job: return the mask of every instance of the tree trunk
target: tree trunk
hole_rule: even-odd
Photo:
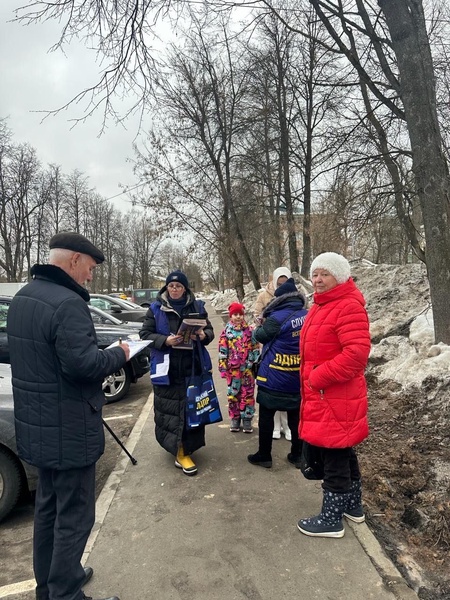
[[[280,156],[282,171],[284,196],[286,213],[286,221],[290,267],[291,271],[299,272],[299,263],[293,206],[292,194],[290,176],[290,156],[289,133],[287,119],[287,106],[285,74],[285,67],[278,41],[276,42],[277,79],[277,104],[280,132]]]
[[[448,299],[450,295],[450,207],[449,203],[450,183],[448,167],[442,149],[442,142],[436,108],[436,96],[433,65],[421,0],[379,0],[378,3],[384,13],[392,41],[392,45],[397,58],[401,84],[401,92],[409,133],[413,158],[413,169],[423,217],[426,245],[426,260],[434,319],[435,341],[450,344],[450,317],[448,311]]]
[[[231,251],[232,258],[235,265],[235,269],[233,287],[235,288],[238,299],[241,303],[243,301],[245,294],[243,281],[244,271],[243,266],[238,256],[235,251]]]
[[[312,108],[311,106],[307,116],[306,148],[305,159],[305,181],[303,199],[304,216],[303,219],[303,252],[301,268],[301,274],[304,278],[309,279],[310,273],[310,267],[312,260],[311,231],[311,189],[312,167]],[[310,98],[312,98],[312,91],[310,88]]]

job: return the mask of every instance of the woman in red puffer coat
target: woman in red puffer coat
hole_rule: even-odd
[[[303,327],[300,345],[301,367],[301,401],[299,436],[304,441],[318,447],[323,469],[323,504],[321,513],[313,518],[299,520],[298,529],[306,535],[325,537],[341,537],[345,534],[342,519],[343,515],[356,522],[365,521],[361,500],[361,478],[356,454],[353,447],[368,437],[367,402],[367,388],[364,373],[370,350],[369,324],[363,296],[350,276],[350,265],[344,257],[328,251],[315,258],[311,266],[311,278],[314,290],[314,302]]]

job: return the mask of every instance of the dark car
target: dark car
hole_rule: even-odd
[[[122,321],[143,322],[147,311],[142,307],[132,302],[104,294],[90,294],[90,304],[114,316]]]
[[[150,288],[146,289],[134,289],[131,293],[131,298],[133,302],[143,307],[149,307],[151,303],[155,300],[158,295],[160,290],[155,288]]]
[[[15,438],[14,415],[13,398],[11,380],[10,366],[6,364],[0,364],[0,522],[8,514],[17,503],[21,495],[36,489],[37,477],[37,470],[18,458]]]
[[[136,382],[139,378],[149,372],[149,348],[144,348],[130,360],[118,371],[104,379],[102,386],[107,402],[111,403],[122,399],[127,393],[131,384]],[[112,315],[105,313],[99,315],[94,308],[90,307],[94,322],[99,348],[104,349],[120,338],[124,340],[139,340],[140,323],[124,323],[115,319]],[[9,363],[10,359],[6,328],[7,314],[12,298],[8,296],[0,296],[0,363]]]

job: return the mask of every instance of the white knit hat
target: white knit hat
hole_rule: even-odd
[[[351,275],[350,265],[347,259],[342,255],[332,252],[326,252],[317,256],[313,261],[310,268],[310,274],[311,278],[314,271],[319,268],[326,270],[334,277],[339,285],[347,281]]]
[[[273,273],[273,277],[272,281],[274,289],[277,289],[277,283],[279,278],[283,276],[287,278],[288,279],[292,277],[292,274],[290,270],[286,267],[280,267],[276,269],[275,269]]]

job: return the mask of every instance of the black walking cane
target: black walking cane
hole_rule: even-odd
[[[137,465],[137,460],[132,456],[121,441],[114,432],[105,421],[106,420],[102,419],[103,424],[108,431],[129,458],[133,465]]]

